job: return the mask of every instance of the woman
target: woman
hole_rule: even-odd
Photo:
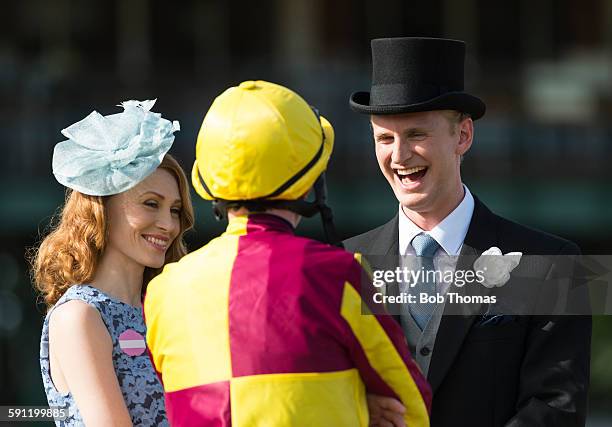
[[[40,356],[42,375],[49,406],[69,407],[69,417],[64,420],[55,419],[57,425],[117,426],[142,425],[167,425],[162,386],[150,361],[144,339],[146,332],[142,311],[142,299],[147,282],[159,272],[165,263],[178,261],[186,252],[183,235],[193,224],[193,214],[187,180],[179,164],[167,153],[174,139],[173,132],[179,129],[178,122],[171,122],[149,111],[155,101],[127,101],[122,104],[125,112],[104,117],[96,112],[61,132],[69,139],[56,145],[53,158],[53,171],[58,181],[69,188],[59,223],[44,240],[33,259],[33,269],[37,289],[42,293],[49,309],[43,325]]]

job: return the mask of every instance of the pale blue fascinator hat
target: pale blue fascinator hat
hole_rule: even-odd
[[[149,111],[157,100],[136,101],[130,100],[119,104],[125,110],[121,113],[104,116],[94,111],[82,120],[62,130],[62,134],[69,139],[57,144],[54,150],[52,164],[53,173],[58,181],[65,186],[87,195],[96,196],[105,196],[117,194],[132,188],[156,170],[174,141],[174,132],[180,130],[179,122],[163,119],[160,114]]]

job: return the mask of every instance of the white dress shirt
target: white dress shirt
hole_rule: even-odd
[[[414,268],[414,261],[412,257],[416,255],[415,251],[411,244],[412,239],[419,233],[427,233],[436,240],[440,246],[434,255],[434,268],[445,273],[448,271],[455,272],[457,260],[464,242],[474,210],[474,199],[467,187],[464,184],[464,196],[460,204],[446,217],[430,231],[424,231],[412,222],[405,214],[400,204],[399,223],[399,255],[408,255],[400,257],[402,267]],[[437,304],[433,314],[422,333],[416,339],[414,333],[404,330],[407,340],[414,351],[415,359],[426,377],[428,373],[432,355],[435,350],[435,341],[446,303]],[[447,296],[451,283],[436,283],[436,291],[441,294]]]
[[[461,249],[470,224],[474,209],[474,199],[467,187],[463,184],[464,192],[464,197],[458,206],[438,224],[431,230],[425,231],[412,222],[406,215],[400,204],[399,209],[399,254],[407,256],[415,256],[415,251],[411,244],[412,239],[418,234],[425,233],[433,237],[440,246],[434,255],[434,267],[443,271],[450,269],[454,270],[459,253]],[[438,291],[446,293],[449,284],[438,284]]]

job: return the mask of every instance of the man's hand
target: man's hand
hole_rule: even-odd
[[[399,400],[393,398],[375,395],[371,394],[367,394],[367,401],[370,418],[370,427],[407,427],[404,421],[403,415],[406,410],[405,408]]]

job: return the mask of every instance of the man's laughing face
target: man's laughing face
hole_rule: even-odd
[[[372,115],[371,121],[375,143],[377,160],[380,168],[403,208],[420,214],[435,213],[440,210],[444,210],[449,202],[453,203],[457,191],[462,191],[460,172],[461,157],[469,148],[472,141],[473,125],[471,119],[467,118],[456,123],[451,118],[457,115],[449,109],[392,115]]]

